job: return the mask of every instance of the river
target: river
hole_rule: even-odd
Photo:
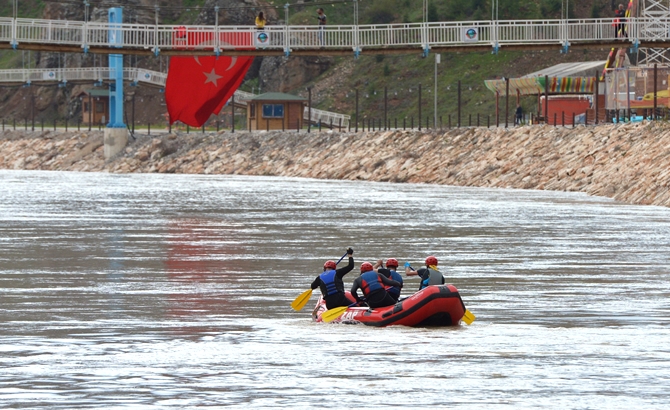
[[[668,408],[670,369],[670,271],[670,208],[633,206],[573,193],[265,177],[17,171],[0,172],[0,408],[181,408],[202,407],[273,408],[440,407],[478,409],[505,408]],[[478,317],[472,325],[449,328],[371,328],[360,325],[316,324],[309,317],[318,292],[301,312],[293,312],[289,303],[309,286],[326,259],[339,259],[349,245],[355,250],[356,270],[344,278],[349,287],[361,262],[391,257],[418,265],[431,253],[438,257],[443,274],[459,289],[467,308]],[[419,286],[416,277],[406,279],[404,294]]]

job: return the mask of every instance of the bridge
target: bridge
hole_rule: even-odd
[[[116,77],[114,70],[107,67],[82,67],[78,68],[28,69],[12,69],[0,70],[0,84],[19,86],[29,84],[38,85],[42,84],[65,83],[79,84],[90,83],[109,83]],[[123,67],[123,80],[132,84],[142,83],[149,86],[164,89],[167,78],[167,73],[133,67]],[[350,119],[349,115],[326,111],[313,108],[305,107],[303,118],[315,125],[348,127]],[[246,91],[236,90],[233,98],[228,103],[234,103],[236,107],[246,108],[246,102],[257,95]]]
[[[377,54],[447,52],[549,49],[568,51],[569,47],[584,48],[622,47],[641,48],[670,48],[670,16],[663,17],[630,17],[627,22],[627,38],[617,38],[612,18],[586,19],[510,20],[492,20],[371,25],[309,26],[282,25],[266,26],[262,32],[251,26],[210,26],[113,23],[0,17],[0,49],[35,50],[57,52],[144,55],[249,55],[260,56]]]

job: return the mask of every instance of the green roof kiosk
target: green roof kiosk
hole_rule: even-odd
[[[247,102],[247,127],[251,130],[294,130],[302,128],[304,123],[304,111],[307,99],[288,94],[277,92],[270,92],[255,96]]]

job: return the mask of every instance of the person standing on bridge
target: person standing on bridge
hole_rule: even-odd
[[[623,4],[619,4],[618,8],[615,12],[615,18],[614,22],[615,28],[615,38],[623,38],[627,37],[626,28],[626,11]]]
[[[266,24],[266,20],[262,11],[261,10],[255,20],[255,22],[257,30],[264,30],[265,24]]]
[[[324,13],[324,9],[322,8],[318,8],[317,11],[317,16],[319,28],[318,38],[319,38],[320,45],[323,45],[324,41],[323,40],[323,32],[327,21],[327,17]]]

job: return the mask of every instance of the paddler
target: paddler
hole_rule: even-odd
[[[365,301],[370,308],[376,308],[394,305],[396,302],[385,289],[385,285],[395,287],[402,288],[402,283],[389,279],[382,275],[374,271],[373,265],[368,262],[363,262],[360,267],[361,275],[355,279],[350,293],[355,297],[356,301],[360,303],[363,300],[358,296],[357,291],[360,287],[365,298]]]
[[[407,276],[413,276],[417,275],[421,277],[421,281],[419,290],[431,285],[438,285],[446,283],[441,272],[437,269],[438,261],[435,256],[428,256],[425,261],[426,266],[417,270],[413,270],[408,262],[405,263],[405,272]]]
[[[396,281],[400,283],[401,287],[393,286],[387,286],[386,290],[392,298],[396,301],[399,299],[401,288],[403,284],[403,279],[401,275],[397,272],[397,268],[399,265],[398,261],[394,258],[388,258],[386,261],[386,268],[383,267],[383,264],[381,259],[378,260],[373,267],[376,272],[388,278]]]
[[[346,252],[348,256],[348,265],[342,268],[337,269],[337,263],[331,260],[324,262],[323,271],[311,284],[311,289],[313,290],[319,287],[325,300],[327,309],[332,309],[337,307],[350,305],[352,301],[346,297],[344,290],[343,277],[354,268],[353,249],[349,247]]]

